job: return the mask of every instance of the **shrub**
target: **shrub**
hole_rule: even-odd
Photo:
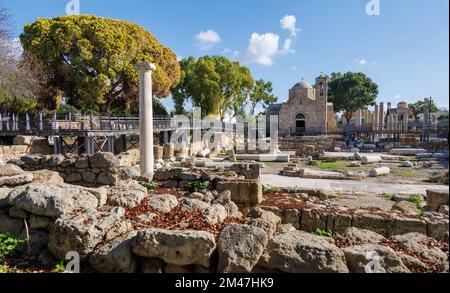
[[[61,273],[65,272],[66,268],[65,270],[64,260],[62,260],[56,264],[54,271],[56,273]]]
[[[210,183],[207,181],[189,181],[186,185],[186,189],[190,192],[203,192],[207,190],[209,186]]]
[[[410,201],[414,203],[420,208],[420,207],[423,202],[423,200],[421,196],[419,195],[414,195],[410,196]]]
[[[140,184],[140,185],[144,187],[148,190],[152,190],[158,187],[159,186],[155,183],[151,181],[147,182],[142,181],[138,183]]]
[[[319,228],[315,231],[315,234],[322,237],[326,237],[330,238],[333,237],[333,232],[330,230],[326,230],[326,231]]]
[[[24,245],[25,241],[19,236],[11,233],[0,233],[0,259],[4,259],[14,257],[20,254],[24,247]]]

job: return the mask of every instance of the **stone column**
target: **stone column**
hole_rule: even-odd
[[[358,110],[355,115],[355,126],[361,126],[361,110]]]
[[[140,107],[139,119],[140,123],[140,165],[141,175],[147,178],[152,179],[154,172],[153,135],[153,128],[152,89],[152,71],[156,70],[155,65],[148,62],[140,62],[135,65],[135,69],[139,72],[139,91],[140,95],[139,99]]]

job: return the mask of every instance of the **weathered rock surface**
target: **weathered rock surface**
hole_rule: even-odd
[[[215,237],[211,233],[202,231],[173,231],[158,229],[149,229],[139,231],[132,243],[132,252],[143,257],[159,258],[170,264],[183,265],[197,264],[206,267],[210,267],[210,258],[216,247]]]
[[[133,181],[129,182],[122,181],[115,187],[109,189],[109,194],[108,198],[107,203],[112,206],[118,206],[126,208],[133,208],[140,204],[144,199],[148,196],[147,189],[139,184]]]
[[[18,219],[9,217],[7,214],[4,214],[0,213],[0,233],[13,233],[20,234],[24,228],[24,223],[23,219]]]
[[[9,204],[20,208],[36,215],[52,217],[57,217],[63,214],[67,214],[79,209],[85,209],[96,208],[98,205],[98,199],[90,193],[80,188],[68,185],[62,186],[55,186],[40,184],[30,184],[32,185],[18,187],[9,193],[8,200]]]
[[[46,170],[40,170],[38,171],[34,171],[33,174],[33,183],[38,184],[38,183],[52,185],[63,185],[64,183],[64,179],[60,176],[58,172]]]
[[[156,195],[152,196],[149,196],[148,201],[149,199],[149,204],[155,211],[163,213],[168,213],[179,204],[177,199],[175,196],[171,195]]]
[[[12,189],[4,187],[0,187],[0,208],[7,207],[9,206],[7,199],[9,193]]]
[[[399,247],[416,255],[418,255],[434,264],[437,264],[442,270],[448,261],[447,255],[440,249],[436,247],[431,247],[427,244],[431,244],[435,241],[423,234],[417,233],[410,233],[403,235],[398,235],[391,237],[391,240],[395,242]]]
[[[219,236],[218,243],[219,258],[218,271],[220,273],[250,273],[252,270],[258,262],[268,242],[268,238],[265,232],[261,229],[253,226],[245,225],[227,225],[222,231]]]
[[[226,219],[228,215],[226,210],[224,206],[219,204],[214,204],[206,208],[203,212],[203,217],[208,224],[213,225],[220,223],[221,223]]]
[[[131,251],[131,243],[132,239],[137,233],[135,230],[125,235],[118,237],[111,241],[94,250],[89,259],[89,263],[97,272],[104,273],[132,273],[136,271],[137,265],[136,258]]]
[[[391,171],[390,168],[386,167],[379,167],[381,168],[376,168],[369,171],[369,176],[371,177],[375,177],[382,176],[390,174]]]
[[[365,244],[364,245],[352,246],[343,249],[349,270],[353,273],[409,273],[410,271],[404,264],[401,259],[401,255],[390,248],[385,246],[372,244]]]
[[[68,251],[77,251],[82,259],[86,259],[89,255],[99,243],[105,243],[132,230],[132,226],[129,222],[113,213],[105,212],[98,212],[95,210],[91,210],[78,215],[64,215],[57,219],[50,231],[48,249],[59,259],[63,259]]]
[[[150,274],[159,274],[163,273],[164,269],[164,262],[158,259],[154,258],[141,258],[140,263],[140,271],[141,273]]]
[[[114,167],[118,167],[120,166],[120,162],[114,154],[106,152],[99,152],[94,154],[94,155],[90,157],[90,162],[91,168],[98,168],[98,169]]]
[[[412,202],[408,201],[401,201],[394,204],[395,205],[391,208],[394,210],[402,211],[403,212],[406,214],[411,215],[419,215],[420,213],[420,211],[416,204]]]
[[[24,172],[19,166],[12,164],[7,164],[0,167],[0,177],[7,177],[19,175],[24,173]]]
[[[226,191],[222,193],[221,193],[218,197],[211,202],[214,204],[220,204],[224,206],[227,212],[228,216],[237,218],[241,218],[243,216],[238,207],[232,200],[231,197],[231,193],[230,191]]]
[[[272,212],[263,210],[260,208],[253,208],[249,214],[250,218],[246,224],[257,227],[263,229],[266,233],[269,238],[272,238],[277,229],[277,225],[281,225],[282,221],[280,217],[276,215]]]
[[[0,177],[0,187],[3,186],[12,186],[10,187],[22,185],[29,183],[33,181],[33,174],[30,172],[25,172],[22,174],[11,176],[6,176]]]
[[[353,227],[348,227],[342,235],[339,235],[339,238],[344,239],[350,243],[357,244],[377,244],[382,241],[386,239],[385,237],[372,231],[357,228]]]
[[[30,229],[47,229],[52,221],[52,219],[48,217],[37,216],[32,214],[30,217],[29,221]]]
[[[250,206],[255,206],[259,204],[263,201],[262,185],[260,180],[253,180],[251,179],[245,180],[238,180],[222,181],[218,182],[216,188],[219,193],[221,193],[228,190],[231,191],[231,197],[232,201],[239,205]]]
[[[262,266],[271,269],[276,269],[290,273],[347,273],[348,269],[345,260],[344,254],[340,249],[323,238],[303,231],[294,231],[283,234],[277,235],[274,239],[270,241],[259,263]]]
[[[181,209],[183,212],[188,211],[193,211],[198,210],[203,211],[209,207],[210,206],[209,204],[197,199],[189,198],[180,198],[179,201],[181,208]]]
[[[441,205],[449,205],[449,191],[447,190],[427,190],[426,200],[427,206],[430,210],[434,211],[438,211]]]

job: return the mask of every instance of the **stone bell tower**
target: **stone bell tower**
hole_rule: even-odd
[[[326,98],[327,101],[328,95],[329,77],[326,75],[322,73],[319,77],[316,78],[316,82],[315,86],[316,92],[316,97],[322,98]]]

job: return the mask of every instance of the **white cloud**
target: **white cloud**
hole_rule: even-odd
[[[290,30],[291,36],[296,37],[299,30],[297,27],[297,20],[295,16],[291,15],[285,15],[280,21],[282,30],[283,29]]]
[[[233,52],[233,55],[235,58],[239,56],[240,54],[240,52],[236,50],[236,51]]]
[[[255,63],[263,65],[270,66],[273,64],[273,57],[278,53],[279,39],[279,35],[271,33],[261,34],[257,33],[253,33],[251,36],[245,57],[245,61],[251,63]]]
[[[182,56],[178,55],[177,56],[177,61],[179,62],[184,58]]]
[[[370,65],[371,66],[375,66],[376,64],[376,62],[374,61],[370,61],[364,58],[357,58],[355,59],[354,60],[354,61],[357,65],[362,66]]]
[[[292,43],[292,39],[288,38],[289,39],[286,39],[283,45],[283,49],[282,47],[281,53],[295,53],[295,50],[291,49]]]
[[[399,101],[403,98],[402,97],[400,94],[396,94],[398,95],[395,95],[394,99],[395,97],[395,100]]]
[[[203,32],[199,32],[195,37],[201,50],[206,50],[204,51],[211,49],[213,46],[221,41],[221,38],[219,34],[213,30],[209,29],[209,30]]]
[[[357,62],[359,65],[363,66],[367,64],[368,63],[367,60],[363,59],[359,59]]]

